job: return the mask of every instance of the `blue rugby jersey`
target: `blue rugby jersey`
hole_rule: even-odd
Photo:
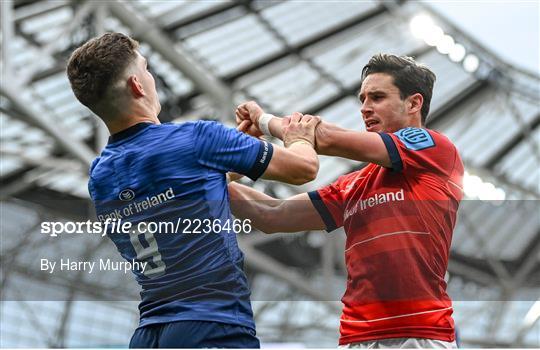
[[[225,222],[231,218],[225,173],[233,170],[255,180],[263,174],[271,159],[273,150],[271,144],[246,135],[215,122],[198,121],[179,124],[162,124],[140,123],[112,136],[103,152],[93,163],[90,170],[89,191],[99,219],[113,218],[136,224],[142,222],[151,223],[184,221],[175,232],[141,233],[124,234],[113,232],[107,232],[125,260],[147,263],[145,271],[133,271],[141,287],[140,326],[157,323],[185,320],[215,321],[255,328],[249,297],[250,293],[243,269],[243,254],[238,248],[235,231],[226,229]],[[193,219],[219,219],[222,225],[214,226],[209,233],[185,233],[194,231]]]

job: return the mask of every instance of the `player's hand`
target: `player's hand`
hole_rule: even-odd
[[[227,182],[227,183],[234,182],[242,178],[244,175],[237,173],[233,172],[229,172],[226,174]]]
[[[284,121],[282,121],[282,125],[284,125],[283,134],[283,140],[286,147],[295,142],[296,141],[305,141],[309,143],[314,146],[315,144],[315,130],[321,119],[319,116],[307,115],[309,114],[303,115],[301,113],[295,112],[288,118],[284,118]]]
[[[263,109],[254,101],[250,101],[241,104],[237,107],[235,112],[236,116],[236,121],[238,126],[238,130],[246,133],[252,136],[257,137],[263,135],[258,126],[258,120],[260,116],[264,113]]]

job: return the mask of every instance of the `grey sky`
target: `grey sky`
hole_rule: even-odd
[[[486,47],[494,52],[507,62],[527,69],[540,75],[540,0],[518,1],[428,1],[429,5],[446,17],[458,27],[479,41]]]

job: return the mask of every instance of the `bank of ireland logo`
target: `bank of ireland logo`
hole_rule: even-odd
[[[400,130],[395,133],[408,149],[415,150],[420,150],[428,148],[435,146],[433,139],[427,130],[419,128],[414,128],[410,127]]]
[[[134,191],[128,188],[123,190],[119,193],[119,199],[123,201],[129,201],[135,198],[135,194]]]

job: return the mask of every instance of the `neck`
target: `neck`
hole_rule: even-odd
[[[156,118],[139,117],[135,118],[132,118],[128,120],[123,121],[125,120],[109,123],[106,124],[111,135],[117,133],[126,129],[132,126],[142,122],[147,122],[155,124],[160,124],[160,121]]]
[[[421,116],[417,115],[419,116],[412,117],[410,122],[409,125],[405,126],[408,127],[420,128],[424,127],[421,122]]]
[[[134,106],[131,111],[106,123],[108,129],[111,135],[119,132],[139,123],[143,122],[147,122],[155,124],[161,124],[156,114],[148,108],[144,108],[143,106]]]
[[[416,123],[412,123],[412,125],[410,125],[411,127],[418,128],[422,128],[425,126],[423,125],[422,124],[420,121]]]

